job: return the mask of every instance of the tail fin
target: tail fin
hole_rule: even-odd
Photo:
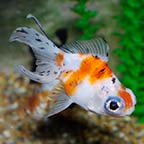
[[[10,41],[16,41],[24,43],[30,46],[32,49],[37,60],[36,61],[36,66],[37,64],[36,70],[35,72],[31,72],[22,66],[20,64],[17,68],[17,71],[27,76],[31,79],[35,81],[43,83],[47,83],[57,78],[61,72],[62,71],[61,66],[64,57],[63,56],[63,51],[62,51],[50,40],[44,35],[41,34],[34,29],[33,28],[25,27],[19,27],[21,28],[17,28],[12,34],[10,38]],[[58,62],[61,60],[61,63]]]

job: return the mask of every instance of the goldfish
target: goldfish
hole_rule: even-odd
[[[10,39],[11,42],[16,41],[23,43],[29,46],[32,50],[36,58],[36,70],[33,72],[30,71],[23,66],[19,64],[16,68],[17,72],[26,76],[30,79],[39,83],[50,86],[55,82],[55,89],[50,93],[45,95],[45,97],[43,100],[38,97],[38,100],[35,104],[37,117],[43,113],[44,117],[47,118],[60,112],[64,110],[74,103],[80,106],[84,109],[91,112],[102,115],[107,115],[115,117],[119,117],[129,115],[134,111],[136,103],[136,97],[131,89],[127,88],[121,83],[108,65],[109,45],[103,38],[99,37],[89,40],[77,40],[64,45],[58,48],[55,44],[47,35],[43,29],[41,23],[32,15],[30,14],[26,17],[33,19],[39,27],[41,31],[41,33],[33,28],[29,27],[19,27],[11,34]],[[50,98],[54,100],[54,104],[48,108],[47,101]],[[33,104],[35,99],[32,99]]]

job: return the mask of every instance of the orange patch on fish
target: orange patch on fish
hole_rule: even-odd
[[[57,54],[55,59],[58,66],[61,66],[63,62],[64,58],[64,55],[61,53],[59,53]]]
[[[96,58],[93,56],[89,56],[87,57],[81,62],[80,67],[77,71],[73,72],[70,76],[66,81],[64,84],[64,86],[66,93],[70,96],[72,96],[76,89],[78,85],[79,84],[80,84],[83,79],[84,81],[84,78],[88,77],[89,82],[92,84],[94,84],[97,80],[101,80],[112,76],[112,72],[110,68],[109,68],[105,62],[98,58]]]
[[[133,103],[131,95],[127,92],[126,91],[125,89],[121,89],[120,91],[119,89],[118,95],[123,98],[125,102],[125,107],[126,105],[125,109],[127,109],[133,106]]]
[[[108,78],[112,76],[112,71],[105,62],[104,62],[100,60],[99,62],[94,61],[94,63],[90,72],[90,75],[89,80],[92,85],[94,83],[98,80],[102,80],[106,78]]]

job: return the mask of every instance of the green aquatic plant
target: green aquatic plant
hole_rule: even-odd
[[[143,10],[144,5],[144,1],[142,0],[136,1],[138,0],[121,0],[120,3],[121,9],[120,14],[117,18],[118,24],[119,25],[121,29],[119,33],[117,33],[120,38],[119,45],[120,43],[121,48],[116,49],[116,53],[119,57],[120,62],[122,62],[118,65],[117,69],[121,74],[121,81],[127,86],[128,86],[133,89],[137,97],[137,102],[136,109],[134,113],[138,118],[138,122],[144,122],[144,34],[143,30],[144,26],[144,8]]]
[[[94,37],[96,32],[101,26],[101,24],[99,23],[93,25],[91,22],[91,19],[97,16],[98,12],[97,11],[89,10],[88,9],[86,4],[88,0],[76,0],[77,2],[77,4],[72,8],[72,12],[73,11],[81,17],[75,22],[75,24],[76,28],[81,30],[82,34],[80,37],[80,39],[84,40],[93,38]]]

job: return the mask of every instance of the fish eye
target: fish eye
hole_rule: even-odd
[[[110,110],[115,110],[119,108],[119,103],[116,101],[111,101],[109,105]]]
[[[124,103],[123,99],[117,96],[112,96],[114,97],[109,97],[106,101],[104,105],[104,110],[105,108],[106,113],[113,115],[117,115],[121,113],[124,107]]]

